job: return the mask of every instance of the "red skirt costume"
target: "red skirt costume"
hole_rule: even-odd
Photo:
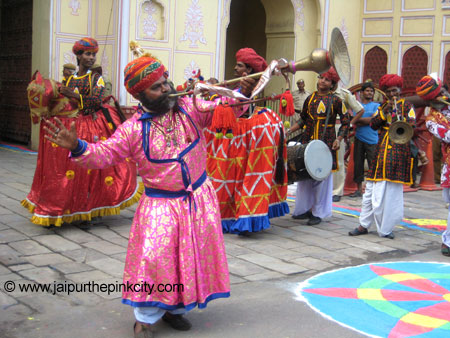
[[[215,130],[205,129],[208,155],[207,162],[207,172],[216,191],[219,202],[222,221],[222,230],[226,233],[256,232],[270,227],[269,218],[283,216],[289,212],[289,208],[286,202],[287,194],[287,184],[286,161],[287,154],[283,136],[284,132],[282,122],[276,113],[264,108],[256,107],[254,114],[249,118],[238,118],[237,130],[232,130],[233,138],[217,138]],[[281,178],[276,179],[277,172]]]
[[[69,150],[60,147],[44,138],[45,131],[42,127],[46,124],[41,122],[39,148],[36,169],[30,193],[21,203],[33,214],[31,219],[33,223],[45,226],[53,225],[57,226],[79,220],[90,220],[94,217],[119,214],[120,210],[137,202],[142,194],[143,190],[142,186],[137,184],[136,167],[134,162],[128,161],[106,169],[98,170],[85,169],[78,166],[69,159]],[[86,75],[78,77],[73,75],[67,81],[67,86],[81,95],[81,100],[78,113],[61,112],[48,119],[56,125],[55,116],[59,118],[66,128],[70,128],[71,123],[75,121],[78,138],[93,143],[109,138],[113,133],[116,127],[121,124],[120,117],[114,109],[108,109],[111,123],[100,108],[104,90],[103,78],[98,74],[93,74],[89,71]]]

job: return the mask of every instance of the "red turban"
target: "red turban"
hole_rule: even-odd
[[[96,53],[98,52],[98,44],[96,40],[92,38],[85,37],[75,43],[72,49],[73,53],[76,54],[81,51],[88,51]]]
[[[321,74],[321,76],[326,78],[330,80],[335,83],[338,83],[340,79],[340,78],[335,69],[333,68],[335,67],[330,67],[328,71],[324,73]]]
[[[442,85],[442,81],[438,78],[437,81],[429,75],[427,75],[423,77],[419,81],[416,86],[416,91],[417,95],[418,95],[425,100],[432,100],[439,96],[440,94],[441,89]]]
[[[143,56],[134,60],[127,64],[124,71],[124,84],[127,90],[131,95],[135,96],[144,90],[149,87],[160,78],[163,76],[168,77],[167,71],[162,63],[158,59],[151,57],[147,56]]]
[[[268,67],[267,63],[264,58],[257,54],[254,49],[250,48],[241,48],[236,54],[236,61],[245,63],[247,65],[252,68],[255,73],[263,71]]]
[[[381,90],[385,90],[388,88],[393,87],[397,87],[402,88],[403,86],[403,78],[400,76],[396,74],[386,74],[381,77],[381,78],[379,82],[379,86]]]

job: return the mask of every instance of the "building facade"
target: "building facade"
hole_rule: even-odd
[[[160,59],[168,68],[171,78],[176,85],[184,83],[199,68],[205,78],[214,77],[220,80],[232,78],[236,51],[243,47],[252,47],[269,61],[280,58],[299,60],[307,56],[316,48],[328,48],[331,31],[335,26],[340,28],[347,43],[352,64],[350,86],[370,78],[376,81],[385,73],[397,73],[405,76],[407,87],[412,88],[419,78],[427,73],[436,72],[448,83],[450,79],[450,5],[448,0],[16,0],[1,0],[1,35],[6,36],[11,29],[11,23],[5,23],[13,2],[32,18],[32,41],[30,63],[22,67],[29,76],[37,69],[45,76],[61,80],[63,63],[77,63],[71,50],[74,42],[85,36],[96,37],[100,46],[96,61],[103,66],[103,73],[113,83],[113,92],[123,106],[137,103],[126,92],[123,83],[123,68],[133,57],[128,47],[130,41],[135,40],[145,49]],[[20,111],[12,117],[8,109],[8,97],[1,101],[0,137],[30,144],[33,149],[37,149],[38,127],[29,123],[28,111]],[[291,77],[291,83],[300,78],[305,79],[307,90],[315,90],[317,74],[306,70]],[[5,94],[5,84],[20,80],[26,83],[27,78],[2,71],[0,92]],[[266,93],[279,93],[287,87],[284,79],[278,78],[269,83]],[[5,49],[4,39],[0,39],[0,58],[11,57]],[[26,92],[15,101],[26,100]],[[13,89],[10,84],[10,90],[24,90],[21,86]],[[17,122],[26,119],[28,123]]]

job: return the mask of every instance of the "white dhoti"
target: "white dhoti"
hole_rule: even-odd
[[[333,176],[329,175],[327,179],[319,182],[311,179],[299,181],[297,183],[296,199],[295,204],[294,215],[301,215],[311,210],[313,215],[322,219],[332,216],[332,198]]]
[[[368,229],[374,222],[377,227],[377,231],[380,236],[386,236],[392,232],[396,224],[400,224],[403,218],[404,211],[403,194],[403,184],[386,181],[368,181],[366,185],[365,192],[362,199],[362,207],[359,220],[361,226]]]
[[[135,317],[138,322],[149,324],[154,324],[161,319],[167,310],[161,308],[155,307],[134,307],[134,311]],[[175,315],[179,314],[183,315],[187,312],[185,308],[179,308],[179,309],[167,311]]]
[[[442,237],[442,243],[450,247],[450,204],[449,207],[449,212],[447,222],[447,227],[445,231],[443,232]],[[450,189],[448,188],[444,188],[442,192],[443,198],[446,203],[450,203]]]
[[[346,177],[344,160],[345,150],[345,143],[344,138],[340,143],[340,147],[338,151],[337,152],[337,158],[338,170],[334,172],[333,173],[333,190],[332,195],[343,196],[344,193],[345,175]],[[337,134],[340,127],[340,124],[338,124],[334,127],[336,128],[336,132]]]

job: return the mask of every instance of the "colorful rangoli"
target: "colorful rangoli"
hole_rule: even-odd
[[[425,338],[450,337],[450,264],[419,262],[394,262],[390,263],[374,263],[327,272],[313,277],[302,283],[297,290],[297,295],[316,311],[325,316],[345,326],[370,336],[395,338],[406,337],[421,337]]]

